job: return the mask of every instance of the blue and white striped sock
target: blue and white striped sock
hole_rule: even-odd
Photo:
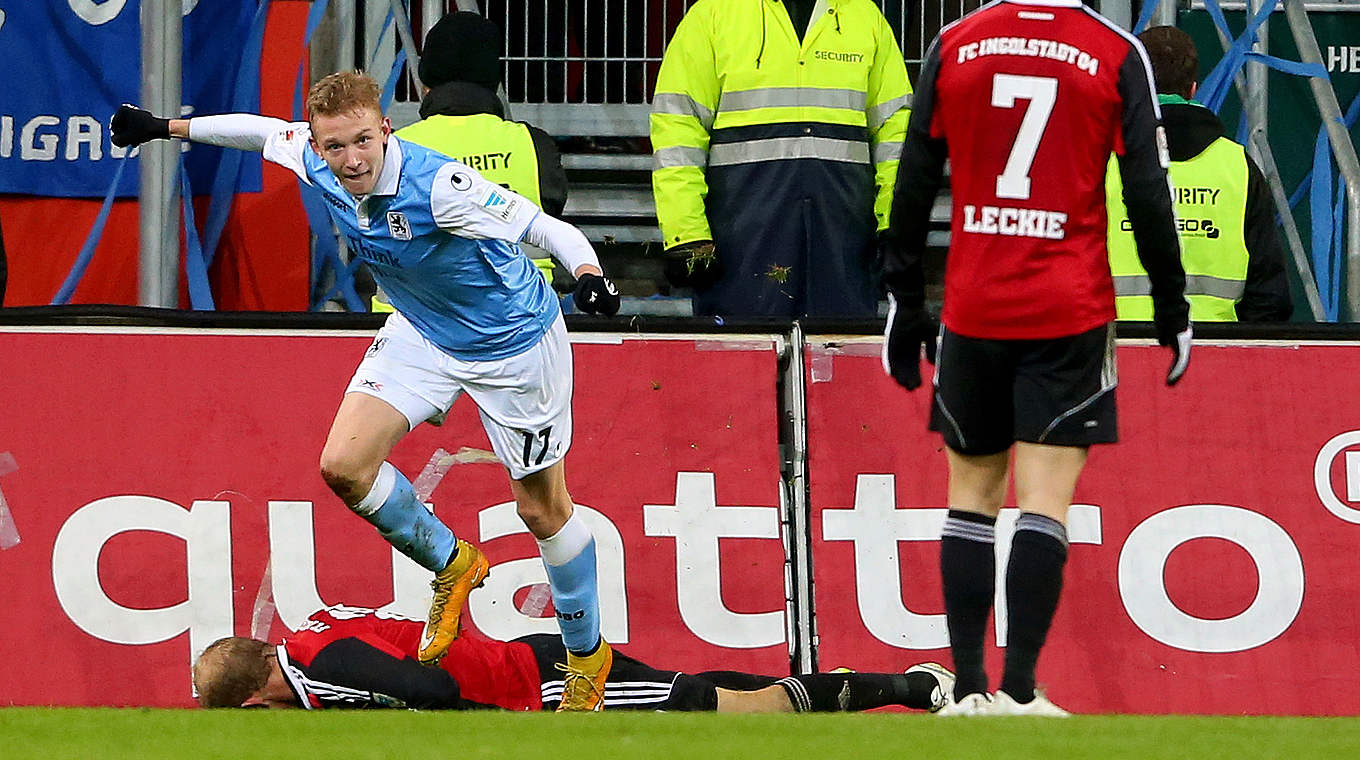
[[[402,553],[427,569],[436,573],[444,569],[453,556],[457,542],[454,533],[417,498],[410,481],[388,462],[383,462],[368,494],[351,509],[375,526],[383,537]]]
[[[597,649],[600,641],[599,604],[595,543],[593,536],[579,515],[574,513],[556,534],[538,543],[548,577],[559,626],[565,646],[570,652],[579,655],[589,655]]]

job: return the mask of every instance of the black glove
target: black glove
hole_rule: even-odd
[[[111,119],[110,126],[112,143],[119,147],[135,146],[156,139],[170,139],[169,119],[156,118],[149,111],[125,104],[120,106]]]
[[[672,286],[677,288],[690,287],[697,291],[706,290],[714,285],[722,277],[724,270],[718,258],[712,241],[704,240],[683,244],[665,251],[666,262],[664,268],[665,277]]]
[[[890,292],[888,296],[890,308],[884,336],[885,343],[884,356],[886,370],[893,379],[908,390],[913,390],[921,385],[920,360],[923,346],[927,361],[933,365],[936,359],[936,343],[939,324],[919,306],[909,307],[898,304],[896,296]]]
[[[606,277],[587,272],[578,278],[574,296],[574,303],[581,312],[588,314],[600,314],[613,317],[619,311],[621,300],[616,286]]]
[[[1193,334],[1191,325],[1187,324],[1182,331],[1168,335],[1162,335],[1159,327],[1159,344],[1170,348],[1173,354],[1171,366],[1166,377],[1166,384],[1173,387],[1184,374],[1188,367]]]

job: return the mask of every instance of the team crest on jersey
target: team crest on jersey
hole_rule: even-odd
[[[408,220],[404,213],[400,212],[388,212],[386,216],[389,231],[393,238],[400,240],[407,241],[412,240],[412,231]]]
[[[491,188],[480,203],[488,212],[504,221],[508,221],[513,217],[518,205],[518,201],[509,199],[496,188]]]
[[[466,191],[471,189],[473,185],[471,178],[466,174],[454,170],[450,175],[450,181],[453,188],[459,191]]]

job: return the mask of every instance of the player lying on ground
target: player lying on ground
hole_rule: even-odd
[[[366,262],[395,309],[357,368],[334,419],[320,459],[320,476],[349,509],[366,519],[398,550],[433,573],[433,600],[418,657],[423,663],[436,664],[456,635],[466,595],[485,580],[490,565],[477,547],[461,539],[425,506],[408,479],[386,459],[395,444],[424,420],[439,425],[460,395],[473,397],[497,458],[506,466],[518,514],[538,542],[568,656],[566,710],[599,710],[611,651],[600,635],[594,537],[575,509],[566,485],[564,459],[572,441],[572,355],[558,299],[518,244],[522,240],[548,251],[577,278],[576,307],[587,313],[613,315],[621,304],[616,288],[605,278],[590,243],[580,231],[451,158],[393,136],[390,121],[382,115],[379,84],[360,72],[339,72],[316,82],[306,98],[310,122],[291,123],[247,113],[163,119],[131,106],[122,106],[111,120],[112,141],[121,147],[174,137],[257,152],[298,175],[304,195],[323,205],[353,254]]]
[[[193,665],[193,680],[203,707],[477,709],[554,710],[564,687],[565,649],[559,636],[534,634],[507,642],[492,640],[464,631],[452,643],[437,667],[421,665],[416,659],[423,623],[365,608],[337,606],[315,612],[301,628],[276,645],[249,638],[228,637],[209,646]],[[604,688],[609,709],[741,712],[823,712],[856,711],[892,705],[935,711],[943,705],[955,679],[949,671],[933,663],[914,666],[904,674],[826,673],[778,678],[726,671],[691,674],[656,669],[617,651]]]

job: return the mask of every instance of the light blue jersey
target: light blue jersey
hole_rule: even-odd
[[[365,261],[395,309],[402,313],[422,336],[455,358],[474,362],[515,356],[536,344],[560,313],[557,298],[533,263],[517,244],[539,211],[530,201],[483,178],[474,170],[439,153],[392,136],[388,140],[383,167],[373,192],[356,202],[325,163],[308,145],[310,131],[306,123],[294,123],[268,139],[263,156],[290,169],[305,181],[305,191],[318,193],[352,253]]]

